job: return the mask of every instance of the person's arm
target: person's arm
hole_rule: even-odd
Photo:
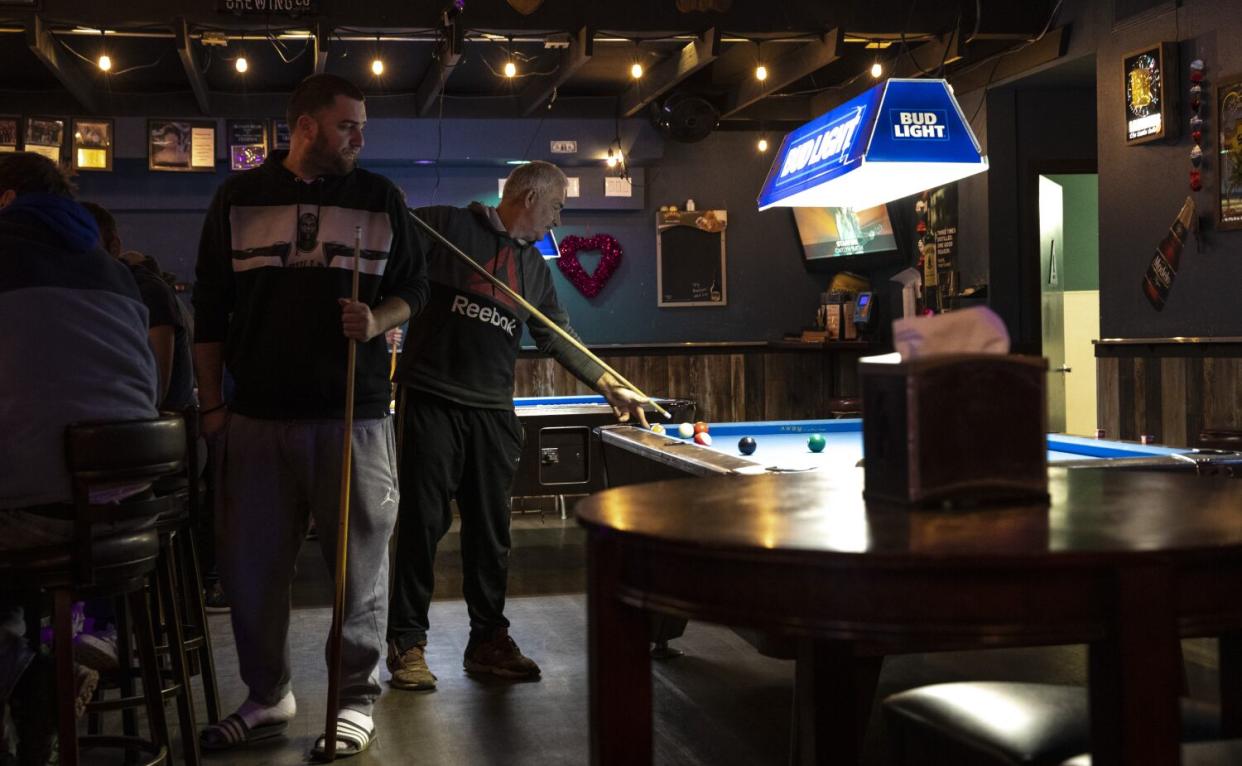
[[[167,395],[171,380],[175,342],[175,327],[168,325],[161,325],[148,328],[148,343],[153,353],[155,359],[158,377],[158,400],[162,403]]]
[[[209,436],[223,428],[227,418],[222,389],[224,344],[229,330],[229,316],[234,298],[231,258],[231,240],[228,227],[227,210],[222,191],[218,191],[208,212],[200,239],[194,295],[196,337],[193,352],[198,383],[202,433]]]
[[[390,194],[388,214],[393,231],[393,238],[388,261],[380,287],[381,301],[374,308],[363,302],[339,299],[342,310],[342,323],[345,336],[357,341],[365,342],[409,320],[420,312],[425,304],[429,291],[423,241],[415,234],[401,192],[394,185]]]
[[[345,336],[360,342],[366,342],[394,327],[401,325],[411,317],[411,309],[404,299],[394,296],[383,299],[374,309],[361,301],[356,302],[345,298],[337,299],[342,308],[342,323]]]

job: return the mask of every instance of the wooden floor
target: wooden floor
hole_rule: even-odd
[[[432,606],[428,661],[439,678],[439,689],[428,694],[386,689],[375,710],[378,738],[368,752],[347,764],[417,764],[421,766],[586,764],[588,751],[586,634],[582,534],[572,522],[536,513],[515,516],[512,593],[507,612],[516,641],[543,669],[542,681],[516,684],[475,680],[461,672],[461,658],[469,628],[461,593],[456,541],[451,533],[445,541],[438,564],[437,600]],[[685,656],[653,664],[657,764],[786,765],[793,664],[762,657],[728,628],[693,623],[676,643]],[[323,726],[326,679],[323,667],[323,642],[330,620],[330,593],[317,548],[309,544],[302,553],[291,635],[298,714],[286,738],[252,748],[207,756],[207,763],[245,766],[301,764]],[[879,697],[907,688],[947,680],[1011,679],[1068,683],[1085,683],[1085,653],[1081,646],[895,657],[885,661]],[[233,709],[246,695],[240,683],[227,614],[211,618],[225,711]],[[868,766],[886,763],[880,717],[873,714],[865,758]],[[1191,665],[1194,696],[1210,698],[1214,692],[1201,681],[1207,674]]]

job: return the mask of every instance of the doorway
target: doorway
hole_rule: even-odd
[[[1049,363],[1047,386],[1048,429],[1053,432],[1093,436],[1097,427],[1096,374],[1093,340],[1099,337],[1098,212],[1098,175],[1094,173],[1040,174],[1038,178],[1041,332],[1043,352]]]

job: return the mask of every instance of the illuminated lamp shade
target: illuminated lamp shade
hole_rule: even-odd
[[[989,164],[945,80],[923,79],[890,79],[798,128],[784,138],[757,200],[760,211],[773,207],[871,207],[986,171]]]

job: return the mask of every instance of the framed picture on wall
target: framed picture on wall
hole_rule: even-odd
[[[1220,79],[1216,87],[1216,97],[1219,133],[1218,229],[1242,229],[1242,74]]]
[[[288,150],[290,147],[290,128],[288,122],[283,119],[274,119],[272,122],[272,139],[271,146],[272,150]]]
[[[72,167],[76,170],[93,170],[108,171],[112,170],[113,151],[113,120],[104,118],[90,118],[88,119],[74,119],[73,126]]]
[[[230,164],[230,170],[236,171],[252,169],[262,164],[267,155],[267,123],[263,120],[229,120],[227,124],[228,145]]]
[[[1126,134],[1126,141],[1129,146],[1169,138],[1175,138],[1178,134],[1177,103],[1180,84],[1177,77],[1177,48],[1175,43],[1158,43],[1122,56],[1122,68]]]
[[[28,117],[25,124],[25,140],[24,147],[26,151],[38,153],[59,164],[62,158],[66,120],[59,118],[35,117]]]
[[[658,212],[657,217],[657,290],[659,307],[695,307],[727,305],[727,274],[726,245],[727,211],[722,210]]]
[[[185,120],[151,119],[148,123],[148,143],[149,169],[159,171],[192,172],[213,172],[215,168],[216,123],[212,120]]]
[[[18,144],[20,119],[16,117],[0,116],[0,152],[16,152]]]

